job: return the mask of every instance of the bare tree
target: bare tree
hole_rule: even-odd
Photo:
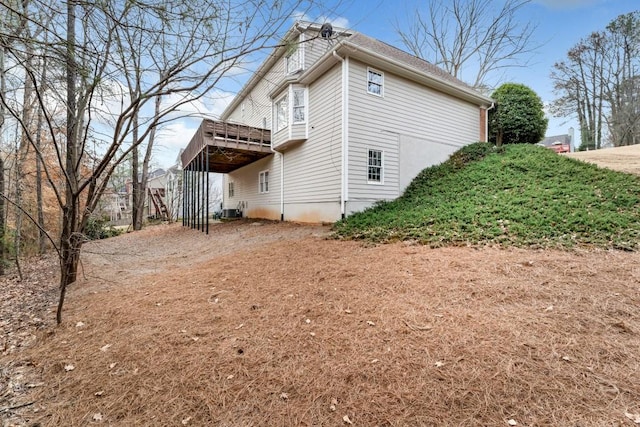
[[[526,66],[529,57],[538,46],[533,43],[533,34],[536,27],[529,23],[523,24],[516,16],[531,0],[454,0],[450,1],[437,0],[425,2],[425,9],[417,9],[407,29],[396,26],[396,30],[405,46],[415,55],[441,67],[453,76],[466,82],[475,88],[487,90],[489,79],[494,78],[496,72],[505,68]]]
[[[140,147],[158,127],[172,119],[180,106],[199,99],[218,84],[241,61],[253,52],[277,45],[285,24],[294,11],[303,10],[311,2],[302,0],[269,3],[261,0],[252,0],[241,3],[195,0],[188,2],[171,2],[160,0],[141,2],[106,1],[93,4],[69,0],[64,10],[57,10],[58,2],[49,6],[55,20],[48,28],[50,41],[24,39],[25,43],[36,43],[35,55],[46,56],[50,64],[47,80],[64,77],[64,85],[46,84],[46,94],[36,69],[27,69],[39,106],[42,110],[47,136],[52,142],[57,158],[56,169],[42,161],[43,171],[62,212],[62,231],[56,247],[60,255],[60,296],[56,320],[60,323],[67,286],[76,281],[81,248],[85,240],[84,231],[115,169],[136,147]],[[140,89],[115,100],[110,88],[127,86],[121,77],[124,65],[117,52],[117,42],[120,32],[129,32],[141,30],[143,35],[140,51],[143,72],[138,82]],[[19,108],[2,94],[2,103],[14,121],[18,122],[34,150],[37,144],[34,133],[22,119]],[[161,69],[153,64],[158,50],[147,48],[158,33],[164,34],[166,42],[162,48],[167,52]],[[100,141],[95,153],[89,149],[89,141]],[[144,14],[150,19],[140,28],[139,14]],[[10,47],[7,52],[15,59],[20,53]],[[172,99],[155,109],[156,100]],[[30,11],[18,11],[27,21]],[[62,177],[63,185],[57,181],[56,176]],[[42,158],[42,150],[36,153]]]
[[[581,132],[582,146],[589,149],[599,149],[602,144],[602,128],[604,120],[603,98],[606,72],[605,61],[606,38],[603,33],[595,32],[588,37],[582,40],[568,52],[566,61],[555,64],[552,74],[556,91],[564,95],[555,101],[552,107],[554,114],[561,115],[573,112],[577,113]]]
[[[577,117],[580,125],[582,149],[597,149],[602,147],[606,134],[613,145],[628,145],[640,142],[640,110],[636,101],[640,95],[640,58],[640,11],[618,16],[605,30],[592,33],[568,51],[566,59],[555,64],[551,75],[558,98],[552,103],[552,112],[559,117]]]

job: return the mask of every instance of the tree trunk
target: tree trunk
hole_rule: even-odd
[[[77,223],[76,210],[71,205],[77,205],[79,200],[75,199],[68,202],[63,211],[64,222],[61,237],[61,243],[60,247],[61,251],[60,292],[58,305],[56,313],[56,319],[59,325],[62,321],[62,313],[67,287],[76,281],[81,248],[83,240],[79,234],[74,231]]]
[[[4,245],[6,219],[5,210],[5,202],[3,197],[0,197],[0,275],[4,275],[5,249],[4,251],[5,243]],[[0,94],[4,100],[5,99],[6,93],[6,76],[4,66],[5,48],[0,49]],[[2,154],[0,151],[0,194],[4,195],[5,189],[5,180],[4,159]],[[5,111],[4,104],[0,102],[0,145],[3,145],[5,117]]]
[[[5,253],[4,247],[6,215],[5,217],[5,202],[3,197],[0,197],[0,275],[4,275]],[[5,187],[5,182],[4,159],[0,153],[0,194],[4,195]]]
[[[79,257],[82,240],[78,233],[78,216],[79,198],[76,192],[78,185],[78,176],[76,167],[78,158],[78,136],[76,126],[76,84],[77,72],[75,58],[75,45],[76,41],[75,32],[76,17],[75,12],[75,0],[67,0],[67,22],[66,71],[67,97],[66,161],[65,202],[62,210],[63,224],[60,241],[61,256],[60,295],[56,317],[58,325],[62,322],[62,312],[67,286],[76,280]]]
[[[42,109],[38,109],[36,143],[36,188],[37,220],[39,229],[38,232],[38,252],[41,256],[46,250],[46,241],[44,216],[43,207],[42,176],[42,150],[41,145],[43,121],[43,116]],[[46,70],[46,60],[43,64],[43,72],[42,77],[44,82]]]
[[[137,146],[132,151],[132,211],[132,224],[134,232],[142,229],[145,194],[141,184],[139,168],[139,151]],[[137,116],[132,120],[134,121],[133,130],[133,141],[137,141],[138,135],[137,129],[138,121]]]

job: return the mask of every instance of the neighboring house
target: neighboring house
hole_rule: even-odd
[[[146,217],[149,218],[168,220],[170,215],[165,201],[168,178],[167,170],[159,168],[160,169],[155,169],[148,174],[147,184],[145,193],[146,193],[145,205]]]
[[[537,144],[553,150],[557,153],[566,153],[574,151],[573,142],[573,137],[574,131],[571,127],[568,134],[558,135],[545,137],[542,141]]]
[[[182,170],[178,156],[176,164],[168,169],[158,168],[149,172],[145,192],[144,214],[146,218],[152,218],[176,221],[182,214],[183,189],[182,180]],[[106,189],[96,212],[106,218],[108,217],[111,225],[127,225],[132,223],[132,180],[128,177],[124,183],[117,191],[110,188]]]
[[[96,211],[106,219],[107,217],[112,225],[120,225],[125,222],[131,220],[128,194],[125,188],[120,189],[120,192],[110,188],[106,188],[99,203]]]
[[[469,143],[487,140],[487,110],[492,104],[491,100],[435,66],[387,44],[358,33],[298,21],[285,37],[284,46],[274,50],[220,117],[220,121],[205,120],[182,155],[182,163],[188,175],[184,190],[190,194],[197,189],[198,173],[223,172],[224,210],[238,210],[247,217],[313,222],[332,222],[352,213],[367,208],[377,201],[397,198],[422,169],[443,162],[456,150]],[[189,217],[200,203],[197,198],[192,198],[194,206],[187,204],[185,214]]]

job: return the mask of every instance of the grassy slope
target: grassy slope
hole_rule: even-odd
[[[479,143],[464,148],[443,164],[423,170],[401,197],[395,201],[383,203],[336,224],[336,235],[343,238],[366,239],[381,242],[412,239],[435,246],[450,244],[493,244],[540,247],[572,247],[578,245],[635,250],[640,248],[640,177],[604,169],[561,156],[545,148],[527,145],[510,145],[499,151],[487,144]]]

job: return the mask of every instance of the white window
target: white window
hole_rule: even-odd
[[[276,132],[280,131],[288,126],[288,96],[286,95],[281,98],[275,103],[275,112],[274,116],[275,118],[275,122],[274,127]]]
[[[367,92],[379,96],[383,96],[383,91],[384,77],[383,73],[367,68]]]
[[[268,193],[269,191],[269,171],[267,170],[268,171],[263,171],[259,173],[259,193]]]
[[[302,45],[296,45],[291,48],[290,53],[286,56],[285,60],[286,74],[292,74],[302,69]]]
[[[293,101],[292,105],[293,115],[293,123],[305,123],[305,89],[293,89]]]
[[[368,161],[367,182],[372,183],[383,183],[383,152],[379,150],[368,149]]]
[[[235,196],[234,182],[229,182],[228,185],[228,194],[230,198]]]

